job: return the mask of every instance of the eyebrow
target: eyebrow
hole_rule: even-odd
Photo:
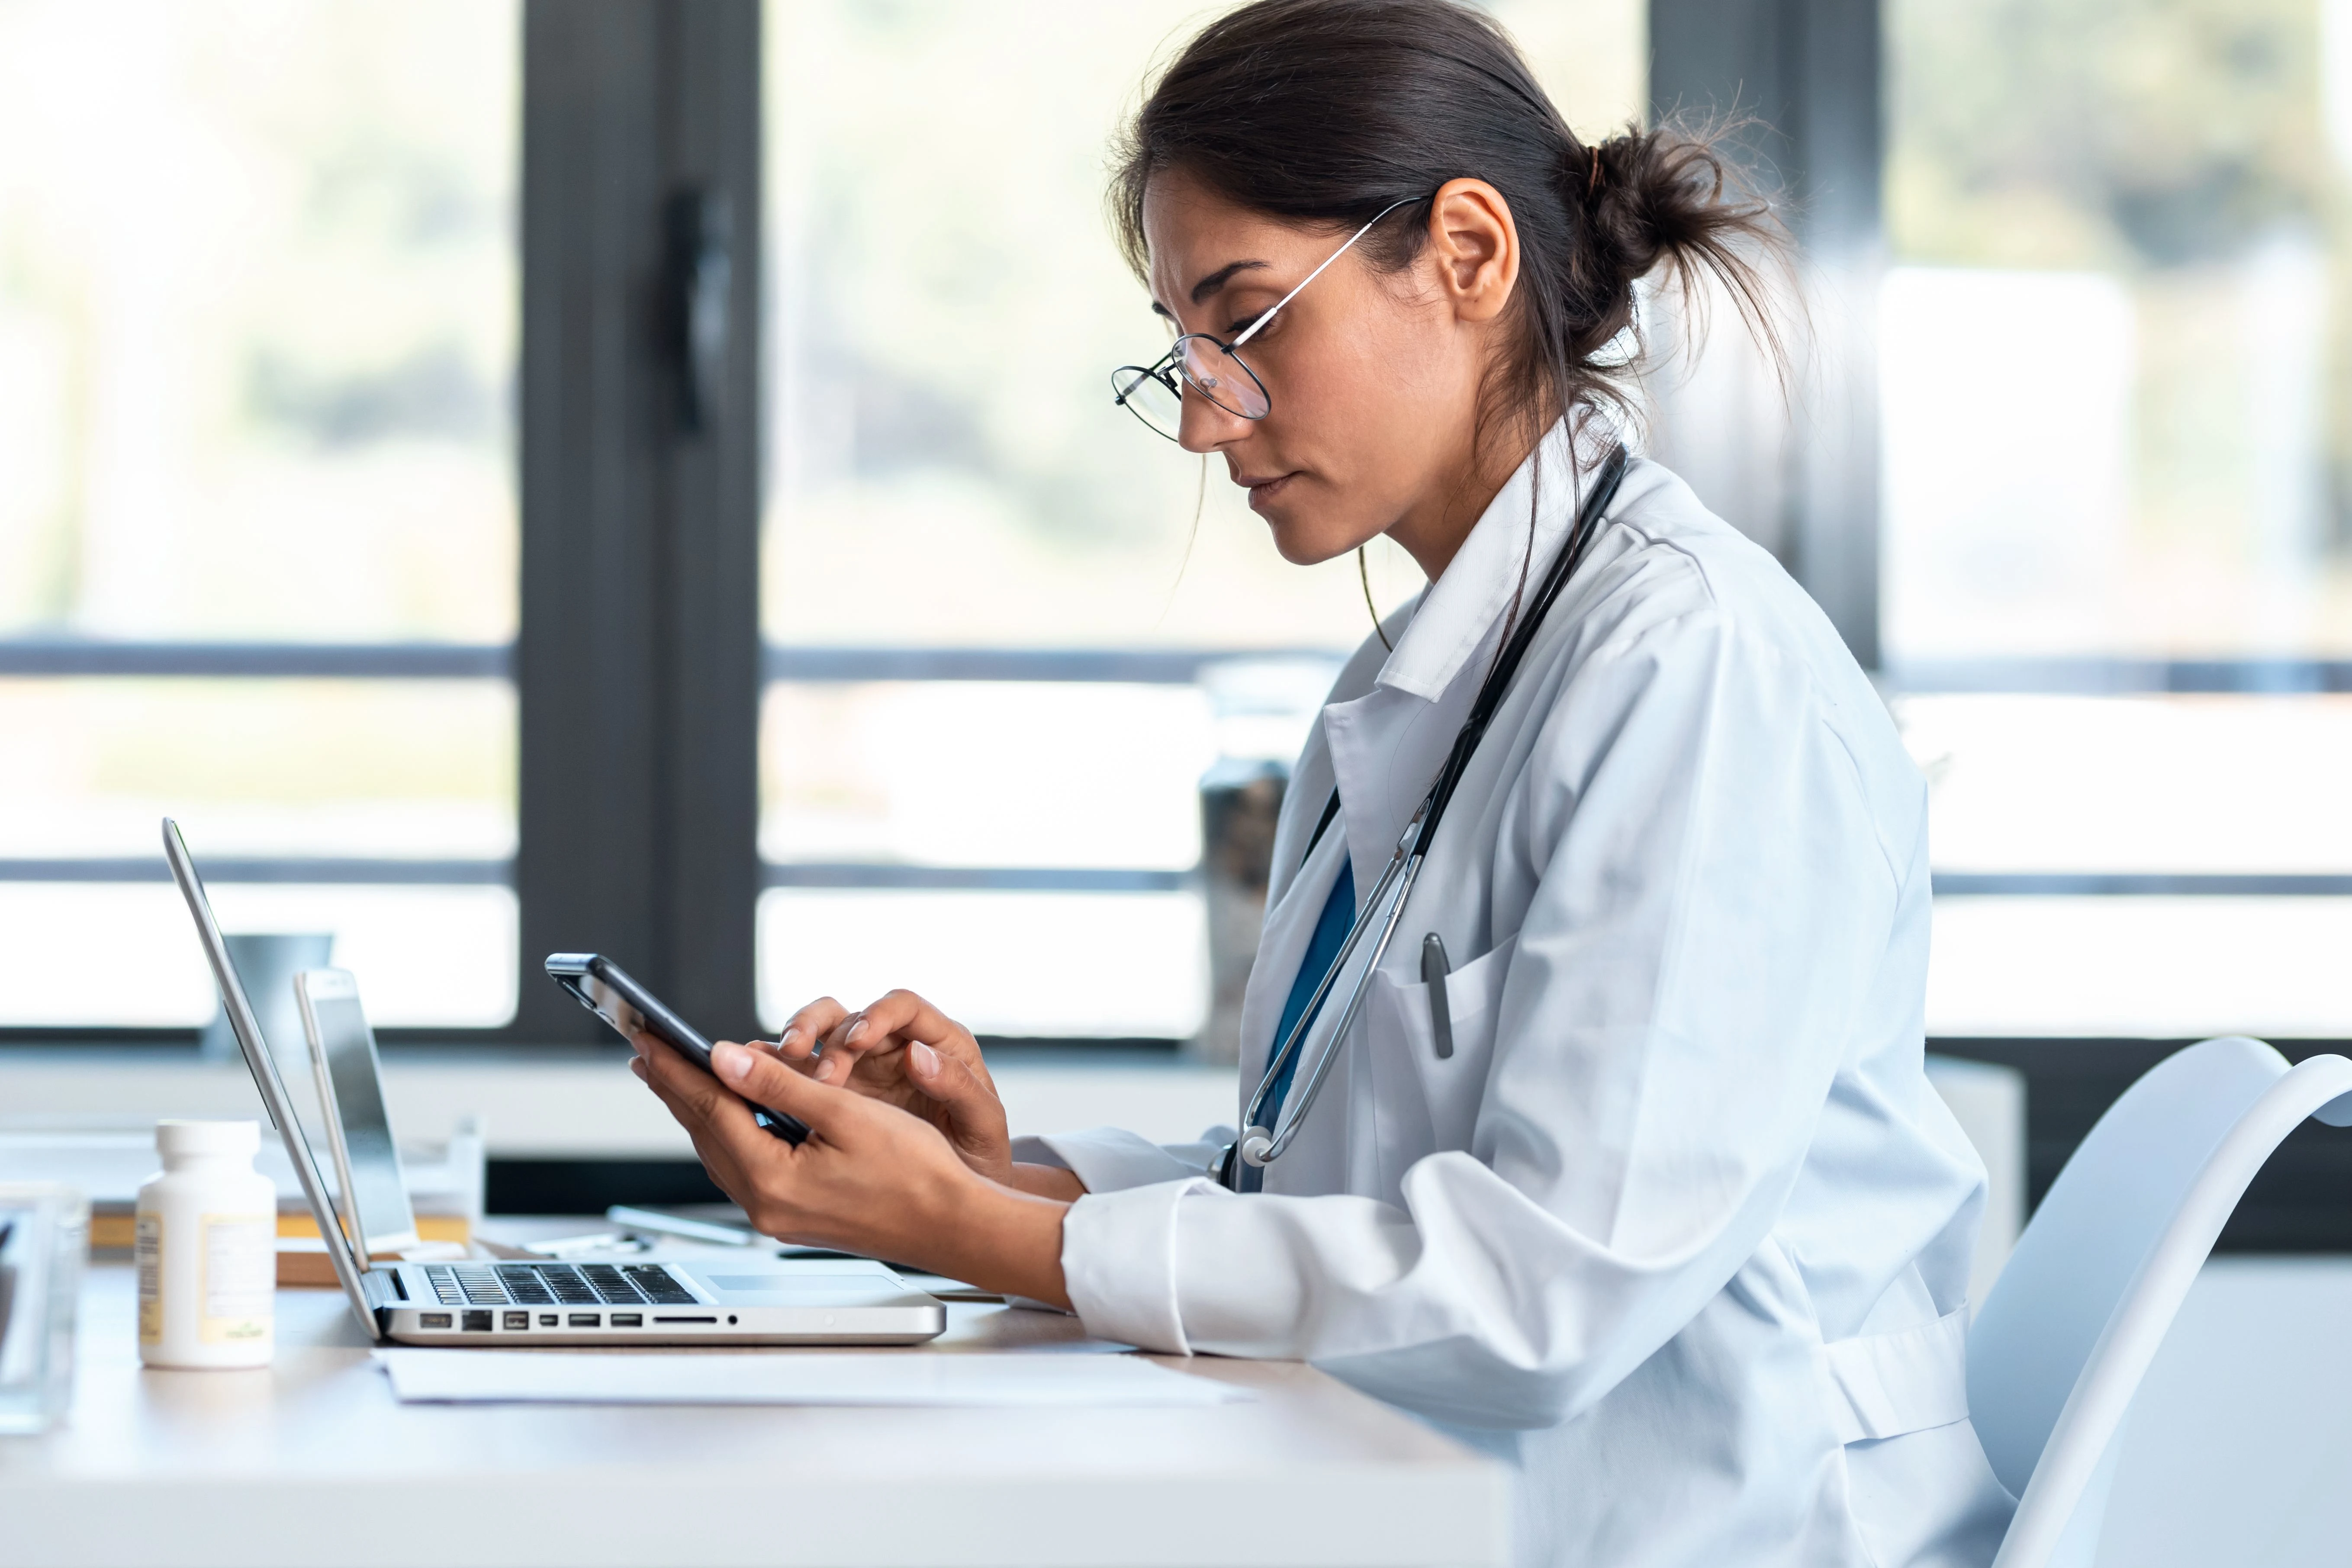
[[[1191,302],[1198,306],[1221,290],[1236,275],[1245,271],[1268,268],[1272,264],[1261,259],[1246,259],[1232,262],[1202,278],[1192,286],[1190,291]],[[1154,300],[1153,310],[1163,316],[1171,314],[1165,306]]]

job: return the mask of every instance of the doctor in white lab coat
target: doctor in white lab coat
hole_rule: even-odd
[[[1584,567],[1544,626],[1467,775],[1317,1111],[1264,1178],[1268,1199],[1232,1195],[1199,1174],[1215,1146],[1164,1150],[1112,1130],[1025,1140],[1027,1157],[1068,1166],[1089,1191],[1064,1222],[1068,1295],[1093,1331],[1161,1351],[1300,1356],[1520,1466],[1520,1555],[1538,1563],[1988,1562],[2011,1511],[1968,1423],[1963,1361],[1969,1268],[1983,1193],[1983,1168],[1922,1071],[1922,994],[1929,922],[1925,789],[1876,698],[1822,616],[1769,557],[1707,512],[1671,473],[1636,462]],[[1299,763],[1277,837],[1268,918],[1243,1014],[1242,1084],[1255,1087],[1316,918],[1343,868],[1370,888],[1459,726],[1506,617],[1526,527],[1525,471],[1498,495],[1444,576],[1349,664]],[[1417,959],[1427,931],[1465,960],[1444,981],[1452,1056],[1440,1058]],[[1565,535],[1573,502],[1564,483],[1538,516],[1538,555]],[[1332,788],[1342,803],[1331,832],[1305,847]]]
[[[1146,100],[1124,174],[1130,251],[1182,339],[1170,368],[1171,435],[1224,460],[1288,557],[1322,561],[1384,531],[1419,558],[1432,581],[1349,661],[1297,766],[1277,836],[1268,914],[1242,1016],[1242,1095],[1255,1089],[1288,1016],[1312,1019],[1271,1125],[1297,1125],[1296,1142],[1231,1191],[1213,1177],[1230,1128],[1179,1149],[1107,1129],[1013,1142],[972,1037],[925,999],[899,991],[856,1012],[814,1002],[772,1046],[719,1047],[719,1073],[742,1096],[802,1117],[815,1133],[794,1148],[753,1129],[743,1103],[646,1037],[635,1067],[685,1122],[714,1174],[765,1231],[902,1259],[1078,1312],[1092,1331],[1162,1352],[1306,1359],[1517,1467],[1516,1556],[1528,1564],[1985,1564],[2011,1511],[1968,1422],[1965,1291],[1985,1173],[1923,1073],[1923,997],[1929,926],[1926,790],[1874,693],[1822,615],[1777,565],[1654,462],[1633,460],[1473,755],[1352,1027],[1331,1037],[1356,976],[1343,968],[1319,1012],[1305,1005],[1381,871],[1612,446],[1601,350],[1626,327],[1634,281],[1659,261],[1738,268],[1690,239],[1757,221],[1713,187],[1706,149],[1662,132],[1577,143],[1490,22],[1442,0],[1269,0],[1211,24]],[[1427,184],[1377,160],[1389,186],[1327,215],[1262,183],[1330,178],[1349,137],[1316,129],[1364,101],[1435,107],[1389,137],[1429,136]],[[1337,135],[1307,173],[1255,166],[1246,149]],[[1549,341],[1528,326],[1540,289],[1590,307]],[[1558,143],[1471,155],[1516,113]],[[1432,934],[1448,956],[1442,1025],[1420,966]],[[1235,106],[1277,102],[1280,125],[1245,124],[1217,152]]]

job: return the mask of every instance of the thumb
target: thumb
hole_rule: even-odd
[[[723,1084],[751,1103],[795,1117],[831,1142],[838,1143],[845,1119],[855,1116],[861,1098],[846,1090],[822,1083],[793,1069],[778,1058],[727,1040],[712,1045],[711,1061],[713,1072]]]

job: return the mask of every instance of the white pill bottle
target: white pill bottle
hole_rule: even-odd
[[[200,1370],[268,1366],[274,1350],[274,1295],[276,1278],[276,1189],[271,1180],[255,1172],[252,1162],[259,1145],[257,1122],[165,1120],[157,1123],[156,1143],[164,1169],[140,1186],[135,1208],[140,1357],[149,1366]]]

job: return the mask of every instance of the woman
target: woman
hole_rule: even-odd
[[[1093,1331],[1159,1351],[1304,1358],[1518,1467],[1517,1552],[1526,1563],[1984,1563],[2011,1511],[1967,1419],[1961,1347],[1983,1169],[1922,1075],[1928,898],[1925,792],[1880,703],[1824,618],[1778,567],[1654,463],[1614,461],[1613,395],[1639,279],[1706,268],[1751,303],[1761,297],[1740,253],[1768,237],[1761,209],[1727,199],[1712,153],[1664,132],[1579,142],[1494,24],[1445,0],[1265,0],[1209,26],[1157,82],[1125,142],[1114,207],[1129,258],[1181,338],[1170,362],[1119,374],[1114,392],[1196,452],[1220,455],[1289,561],[1322,562],[1387,532],[1432,580],[1347,666],[1297,765],[1278,836],[1268,918],[1243,1014],[1242,1081],[1265,1139],[1170,1150],[1108,1130],[1013,1143],[972,1037],[918,996],[897,992],[858,1013],[813,1003],[771,1047],[719,1047],[725,1081],[815,1129],[797,1149],[755,1131],[742,1103],[647,1039],[635,1066],[689,1128],[709,1169],[765,1232],[887,1256],[1076,1311]],[[1468,749],[1376,970],[1360,988],[1397,886],[1381,880],[1485,687],[1500,699]],[[1543,595],[1576,533],[1580,557],[1552,603]],[[1370,931],[1321,984],[1367,905]]]

